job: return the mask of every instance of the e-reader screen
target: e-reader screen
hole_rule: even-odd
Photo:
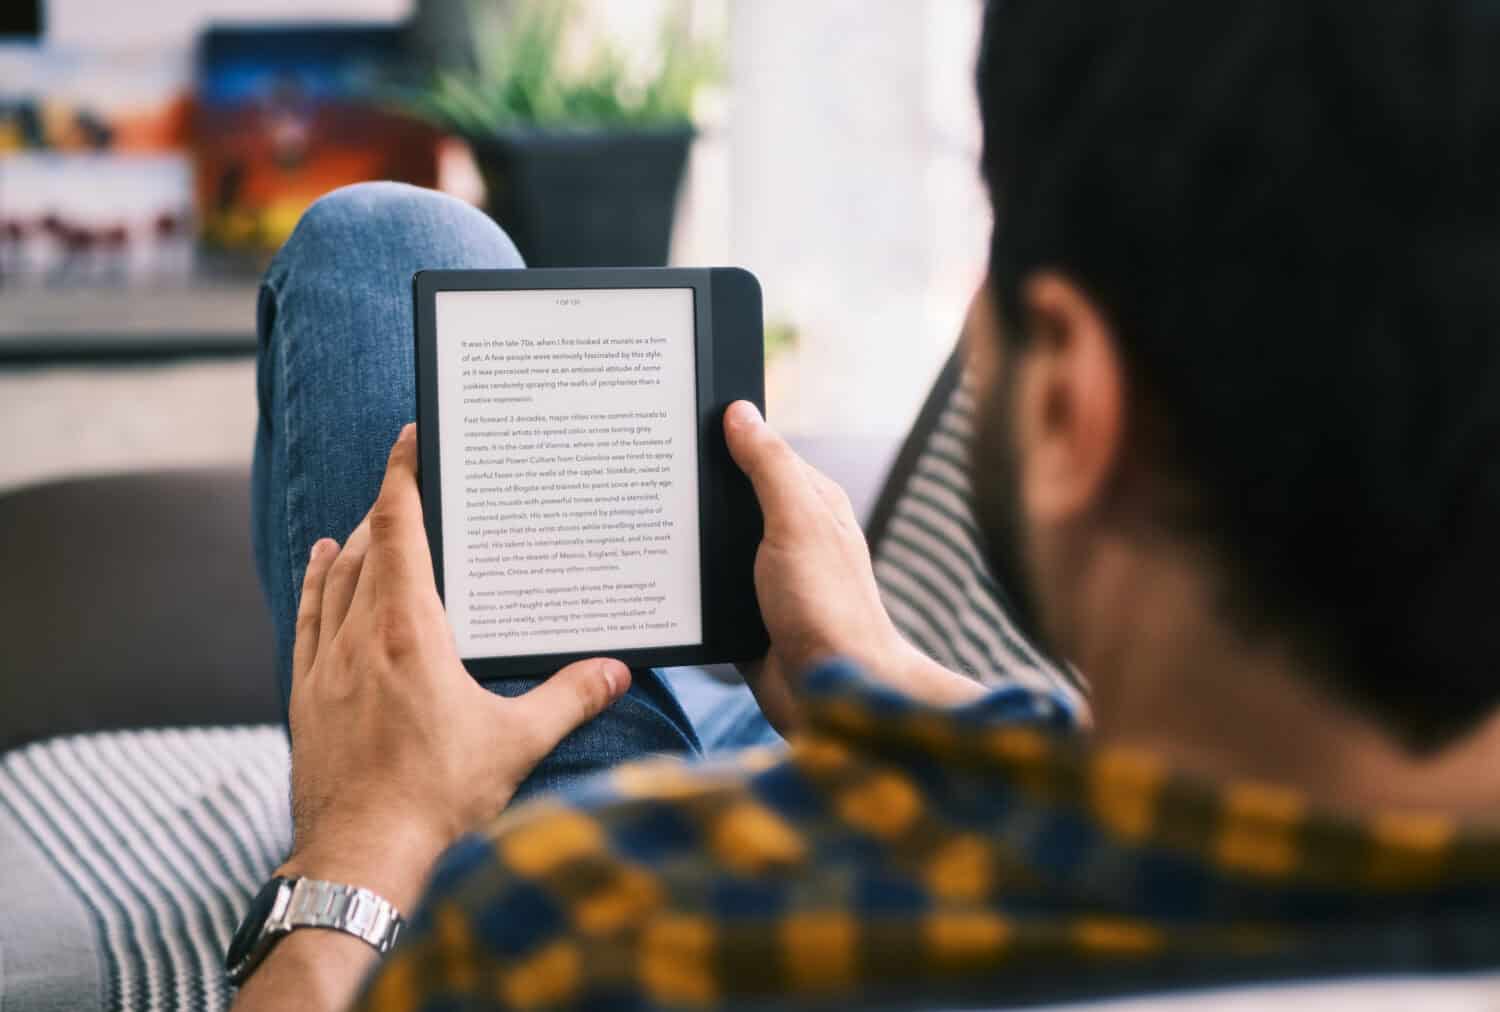
[[[445,606],[462,659],[671,647],[702,643],[704,623],[701,581],[694,289],[687,287],[437,291],[435,295],[436,370]]]

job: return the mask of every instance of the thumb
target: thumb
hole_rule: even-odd
[[[763,514],[769,535],[820,505],[807,479],[807,468],[799,456],[764,420],[754,405],[745,401],[737,401],[728,408],[724,417],[725,438],[732,458],[750,480]]]
[[[575,729],[596,717],[627,691],[631,682],[630,670],[621,661],[605,658],[594,658],[575,662],[559,670],[536,688],[512,700],[511,704],[528,729],[524,739],[536,754],[528,757],[537,762],[551,752],[560,741]]]

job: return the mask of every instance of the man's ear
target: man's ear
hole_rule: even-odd
[[[1095,302],[1076,284],[1057,272],[1041,272],[1027,279],[1022,288],[1022,311],[1027,332],[1026,352],[1017,363],[1014,423],[1021,456],[1026,513],[1036,524],[1061,525],[1090,511],[1100,502],[1118,468],[1125,439],[1125,377],[1113,328]]]

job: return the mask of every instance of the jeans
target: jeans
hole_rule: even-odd
[[[387,182],[349,186],[325,196],[308,209],[264,276],[258,308],[258,421],[252,477],[252,531],[258,573],[269,604],[277,639],[278,674],[283,703],[289,699],[295,621],[308,551],[319,537],[347,538],[375,500],[390,447],[403,424],[415,418],[414,339],[412,274],[419,269],[524,267],[512,242],[491,219],[464,203],[431,191]],[[721,685],[697,669],[635,670],[631,689],[609,711],[569,735],[523,784],[520,795],[551,789],[626,759],[652,754],[695,755],[777,740],[744,687]],[[534,678],[507,678],[486,682],[487,689],[506,695],[522,694],[540,682]]]

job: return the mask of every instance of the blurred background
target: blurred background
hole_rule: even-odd
[[[443,189],[485,208],[509,229],[532,265],[611,264],[745,265],[761,278],[766,298],[769,414],[790,435],[888,447],[905,431],[957,336],[967,299],[982,275],[989,218],[977,171],[979,131],[971,84],[980,0],[3,0],[0,30],[0,490],[62,475],[247,462],[254,429],[254,313],[257,276],[305,207],[321,193],[358,179],[393,178]]]

